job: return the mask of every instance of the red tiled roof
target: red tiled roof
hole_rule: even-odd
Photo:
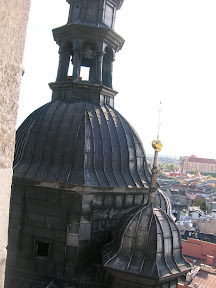
[[[216,286],[216,274],[212,274],[206,271],[200,270],[189,285],[186,286],[189,287],[195,287],[194,284],[197,283],[199,288],[215,288]]]
[[[214,159],[201,158],[189,157],[187,160],[187,162],[199,163],[212,164],[216,164],[216,160]]]

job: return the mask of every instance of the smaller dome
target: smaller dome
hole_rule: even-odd
[[[120,223],[118,227],[113,241],[108,244],[106,244],[102,252],[102,257],[104,266],[123,272],[137,274],[138,276],[149,277],[153,278],[159,281],[171,276],[176,276],[184,274],[190,270],[191,266],[183,257],[182,252],[181,238],[178,229],[171,217],[166,214],[161,208],[154,208],[150,203],[150,205],[137,208],[128,214]]]

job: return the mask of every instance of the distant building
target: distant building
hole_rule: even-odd
[[[193,171],[197,172],[206,173],[216,173],[216,161],[215,159],[199,158],[194,155],[193,155],[189,157],[188,156],[184,156],[179,159],[179,168],[180,172],[188,171],[189,172]]]
[[[192,218],[193,219],[197,219],[201,217],[202,216],[204,216],[204,212],[197,206],[190,206],[192,207],[188,207],[189,214]]]
[[[207,210],[207,211],[211,213],[214,209],[215,212],[216,208],[216,196],[214,195],[212,196],[210,196],[205,199]]]
[[[196,266],[193,267],[192,271],[188,273],[186,277],[186,281],[180,282],[177,288],[186,287],[191,288],[206,287],[211,288],[216,287],[216,274],[215,270],[216,266],[216,261],[215,257],[216,253],[216,244],[207,242],[192,238],[187,238],[187,241],[183,240],[182,245],[183,249],[183,253],[186,258],[188,262],[192,263]]]

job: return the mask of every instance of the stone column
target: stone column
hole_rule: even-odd
[[[66,81],[67,79],[68,72],[70,61],[70,53],[68,52],[60,52],[59,55],[59,64],[57,76],[57,81]]]
[[[100,54],[98,54],[97,57],[97,81],[100,86],[102,83],[102,76],[103,60],[103,56],[104,54],[102,53]]]
[[[0,287],[4,287],[5,264],[7,252],[6,248],[7,246],[8,222],[10,196],[12,173],[12,165],[14,153],[15,131],[20,83],[22,72],[22,63],[27,24],[30,4],[30,0],[17,0],[15,5],[14,1],[0,0],[0,23],[1,27],[0,32],[0,37],[1,41],[0,48],[0,193],[1,197],[0,206]]]
[[[75,80],[79,80],[80,76],[81,62],[81,55],[79,50],[75,49],[74,51],[73,62],[72,61],[73,65],[73,70],[72,79]]]

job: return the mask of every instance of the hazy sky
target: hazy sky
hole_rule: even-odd
[[[175,156],[195,154],[197,157],[216,158],[216,115],[215,78],[216,51],[215,38],[216,28],[216,5],[214,0],[124,0],[123,6],[117,14],[115,31],[121,35],[126,41],[121,51],[117,53],[114,64],[113,87],[119,92],[115,100],[115,108],[129,121],[139,134],[147,154],[152,153],[151,142],[157,135],[159,103],[162,102],[160,138],[164,145],[161,154]],[[49,102],[51,98],[51,92],[47,83],[55,81],[58,64],[58,45],[54,42],[51,30],[65,24],[68,16],[69,6],[65,0],[32,0],[24,60],[25,75],[22,79],[22,84],[18,117],[18,126],[34,110],[45,103]]]

